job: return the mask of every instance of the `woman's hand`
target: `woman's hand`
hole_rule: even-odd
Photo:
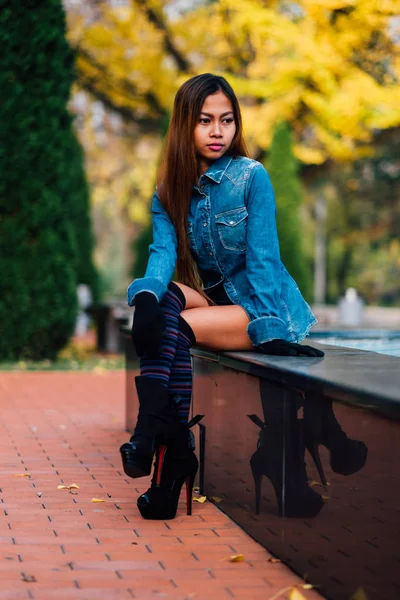
[[[135,307],[133,324],[132,329],[132,340],[137,353],[139,357],[146,355],[151,358],[155,357],[158,355],[166,325],[164,315],[162,310],[155,295],[149,292],[144,291],[137,294],[135,298]]]
[[[263,353],[271,355],[288,356],[324,357],[324,352],[320,350],[307,345],[303,345],[286,341],[281,339],[275,339],[259,345],[258,347]]]

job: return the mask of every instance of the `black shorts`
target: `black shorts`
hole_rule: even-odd
[[[234,304],[230,299],[226,293],[224,288],[223,283],[219,283],[206,292],[210,299],[217,305],[232,305]]]

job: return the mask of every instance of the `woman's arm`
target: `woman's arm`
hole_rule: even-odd
[[[268,174],[261,164],[257,163],[252,170],[247,187],[246,194],[248,217],[246,260],[246,271],[249,287],[249,301],[252,319],[248,326],[248,334],[255,346],[273,339],[284,339],[288,337],[287,327],[280,317],[281,267],[279,245],[276,224],[276,209],[273,189]]]
[[[154,192],[152,203],[153,242],[149,247],[149,258],[145,274],[143,278],[135,279],[128,288],[128,304],[132,307],[135,303],[135,296],[139,293],[144,291],[149,292],[155,295],[159,302],[167,290],[167,287],[171,280],[175,268],[177,257],[177,239],[175,229],[162,205],[158,196],[157,191]]]

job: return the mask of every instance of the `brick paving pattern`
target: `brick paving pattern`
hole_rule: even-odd
[[[122,471],[118,448],[127,437],[124,428],[124,373],[99,370],[89,373],[5,373],[0,373],[0,454],[0,600],[94,600],[169,599],[180,600],[269,599],[285,588],[305,583],[282,564],[269,562],[272,556],[211,503],[194,503],[191,518],[185,514],[183,493],[176,519],[171,521],[145,521],[136,509],[136,497],[148,487],[149,479],[129,480]],[[321,598],[313,589],[300,592],[309,600]],[[235,563],[229,561],[230,555],[244,553],[244,561]],[[77,484],[79,489],[57,489],[59,485]],[[289,598],[289,592],[283,592],[280,598]],[[105,502],[93,503],[93,497]]]

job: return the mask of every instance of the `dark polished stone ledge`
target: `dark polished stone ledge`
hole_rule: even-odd
[[[197,348],[192,349],[194,369],[193,412],[206,415],[199,427],[197,443],[202,450],[201,489],[209,497],[218,499],[218,506],[259,542],[318,588],[322,595],[332,600],[349,600],[360,587],[368,600],[398,600],[400,596],[400,476],[398,466],[400,462],[400,359],[369,352],[312,343],[326,351],[325,358],[278,357],[246,352],[215,353]]]
[[[309,343],[323,349],[326,354],[324,358],[274,357],[255,352],[215,352],[195,347],[191,350],[194,370],[193,413],[206,415],[195,431],[198,458],[202,461],[197,480],[203,493],[254,538],[317,588],[322,595],[331,600],[349,600],[360,587],[368,600],[398,600],[400,596],[400,427],[400,358],[364,351],[319,344],[310,339]],[[138,404],[134,381],[138,366],[129,332],[125,332],[127,365],[126,384],[127,429],[132,431],[136,420]]]
[[[227,352],[219,353],[196,347],[191,350],[192,356],[217,362],[223,366],[258,377],[263,377],[284,385],[298,386],[307,391],[317,392],[337,400],[367,408],[395,418],[400,418],[400,358],[367,351],[325,345],[311,341],[312,345],[321,349],[326,353],[324,358],[289,357],[271,356],[256,352]]]

